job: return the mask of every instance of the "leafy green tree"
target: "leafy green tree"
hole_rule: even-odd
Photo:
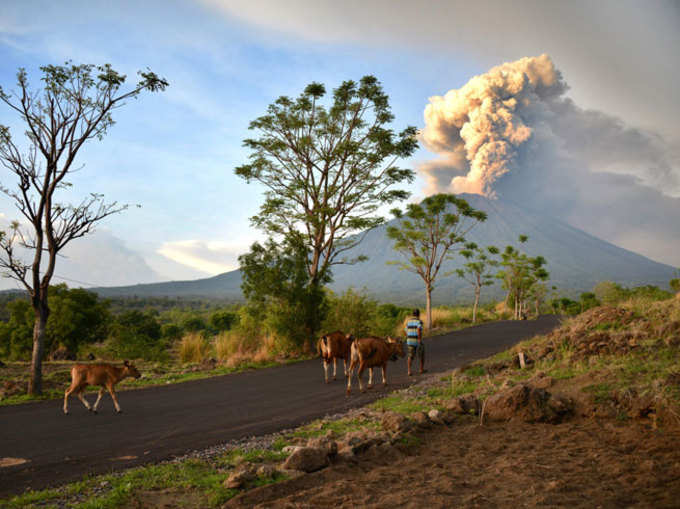
[[[602,281],[593,288],[593,292],[599,301],[606,305],[615,305],[619,302],[627,298],[629,294],[627,290],[617,283],[610,281]]]
[[[100,341],[106,338],[110,321],[109,302],[105,300],[100,300],[97,294],[80,288],[70,289],[63,283],[50,288],[52,311],[47,323],[46,336],[46,350],[48,351],[62,345],[67,348],[70,352],[75,353],[80,345]]]
[[[341,330],[346,333],[350,333],[358,337],[366,336],[372,333],[375,322],[377,309],[377,302],[349,287],[342,295],[336,295],[332,294],[329,299],[329,311],[324,326],[325,331]]]
[[[17,360],[25,360],[30,356],[32,344],[32,338],[34,315],[30,302],[23,298],[19,298],[6,304],[10,313],[10,317],[3,331],[3,336],[7,342],[6,349],[10,358]]]
[[[596,307],[600,306],[600,303],[596,296],[594,292],[585,292],[580,294],[580,298],[579,300],[581,307],[581,312],[583,312]]]
[[[388,237],[394,241],[394,249],[406,257],[406,261],[388,261],[401,269],[414,273],[421,277],[425,285],[426,301],[427,329],[431,328],[432,321],[431,310],[431,294],[443,262],[456,251],[455,246],[465,243],[464,236],[478,223],[486,220],[487,216],[485,212],[474,209],[467,201],[452,194],[438,194],[427,197],[419,204],[407,204],[405,215],[398,208],[392,211],[399,220],[398,226],[390,226],[387,230]]]
[[[669,285],[672,290],[677,293],[680,293],[680,278],[675,278],[670,280]]]
[[[508,245],[501,254],[501,269],[496,276],[502,280],[503,288],[507,290],[506,303],[513,302],[514,308],[514,319],[519,319],[523,317],[526,311],[527,301],[540,295],[546,296],[547,288],[543,289],[537,286],[540,282],[548,279],[549,275],[544,266],[547,262],[543,256],[530,257],[513,246]],[[523,244],[529,239],[526,235],[519,235],[519,242]],[[540,305],[536,303],[536,309]]]
[[[238,315],[233,312],[221,310],[215,312],[210,316],[209,321],[210,325],[217,331],[226,331],[231,329],[238,321]]]
[[[74,164],[78,153],[85,143],[94,138],[101,139],[114,123],[112,113],[128,99],[135,98],[144,90],[153,92],[163,90],[169,83],[152,72],[140,72],[140,81],[126,93],[121,90],[126,78],[108,65],[99,66],[66,64],[62,66],[49,65],[41,67],[43,86],[39,91],[30,87],[26,70],[20,69],[17,75],[18,92],[9,93],[0,87],[0,101],[21,119],[26,126],[27,148],[25,152],[15,143],[8,127],[0,125],[0,162],[16,179],[15,187],[0,186],[0,190],[13,200],[25,222],[13,221],[9,230],[0,234],[0,268],[6,269],[5,275],[20,282],[28,292],[35,316],[33,334],[32,372],[27,392],[36,395],[42,392],[42,364],[47,326],[50,310],[48,300],[49,284],[54,274],[58,253],[70,242],[91,232],[97,223],[106,217],[126,209],[126,204],[105,203],[101,194],[92,194],[76,205],[60,201],[59,193],[70,186],[69,176],[80,167]]]
[[[184,319],[181,325],[184,330],[190,332],[198,332],[202,331],[206,329],[206,324],[203,318],[199,316],[194,315],[188,317]]]
[[[118,315],[111,326],[110,333],[110,342],[116,356],[132,358],[159,358],[165,356],[164,345],[161,339],[161,327],[153,313],[136,310],[131,310]]]
[[[270,239],[265,244],[253,243],[250,252],[239,257],[242,276],[242,290],[248,302],[247,311],[249,315],[259,321],[277,335],[291,341],[294,345],[311,347],[311,340],[319,329],[327,309],[325,295],[322,286],[330,280],[327,274],[319,281],[320,285],[310,285],[307,264],[309,252],[301,236],[289,236],[279,244]]]
[[[306,299],[314,297],[318,311],[324,306],[320,288],[330,274],[332,265],[360,261],[364,257],[348,258],[346,254],[364,238],[353,234],[380,225],[384,219],[377,214],[380,206],[407,198],[408,193],[393,186],[414,180],[413,170],[396,167],[397,160],[411,155],[417,147],[415,127],[408,127],[397,133],[388,127],[394,118],[380,82],[374,76],[365,76],[358,82],[346,81],[333,91],[332,99],[328,105],[322,104],[327,89],[321,84],[311,82],[295,100],[283,95],[267,108],[267,113],[251,122],[249,128],[257,133],[257,137],[246,139],[243,144],[251,150],[250,162],[235,169],[235,173],[249,182],[256,181],[266,187],[265,198],[258,215],[251,218],[252,222],[286,250],[285,241],[302,242],[308,252],[304,260],[307,277]],[[321,321],[313,312],[306,327],[311,334],[315,334]]]
[[[465,280],[473,286],[475,297],[473,308],[473,314],[472,323],[476,323],[476,316],[482,288],[484,286],[494,285],[495,280],[495,273],[491,270],[498,266],[498,261],[492,257],[499,254],[499,249],[494,246],[489,246],[485,249],[480,248],[475,242],[468,242],[460,253],[468,262],[464,264],[462,269],[456,269],[457,275]]]

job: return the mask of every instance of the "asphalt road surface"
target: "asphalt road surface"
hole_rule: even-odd
[[[405,358],[388,364],[388,390],[379,382],[373,390],[361,395],[354,380],[352,396],[345,396],[344,376],[327,385],[323,383],[322,361],[315,359],[290,365],[252,371],[166,386],[118,392],[123,414],[116,415],[108,393],[102,400],[98,415],[90,414],[76,398],[70,398],[69,415],[62,414],[62,400],[0,407],[0,458],[20,458],[28,461],[20,465],[0,467],[0,499],[21,492],[28,488],[39,489],[82,478],[84,474],[104,473],[164,459],[238,438],[269,433],[296,426],[314,419],[362,405],[385,395],[387,391],[416,382],[419,376],[407,377]],[[426,340],[426,366],[430,372],[443,372],[473,360],[489,356],[533,335],[544,333],[555,327],[559,320],[554,316],[544,316],[535,321],[507,321],[484,324]],[[374,381],[382,381],[378,370]]]

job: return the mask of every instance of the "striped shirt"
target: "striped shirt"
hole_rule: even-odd
[[[407,319],[405,327],[405,331],[407,336],[407,345],[418,345],[418,337],[422,331],[423,325],[422,321],[418,317],[412,316]]]

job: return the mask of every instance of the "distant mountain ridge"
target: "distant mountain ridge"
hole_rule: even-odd
[[[520,247],[531,256],[542,255],[548,260],[547,269],[550,273],[549,285],[555,285],[563,292],[575,295],[589,290],[600,281],[611,280],[626,286],[636,286],[650,284],[665,288],[673,275],[674,268],[651,260],[643,256],[590,235],[557,219],[534,211],[506,199],[492,200],[479,195],[462,195],[473,207],[487,212],[488,220],[478,225],[467,235],[467,239],[481,246],[494,245],[502,249],[509,244],[516,245],[519,234],[529,235],[529,241]],[[392,249],[392,241],[387,238],[386,230],[393,220],[368,232],[361,244],[348,253],[348,258],[361,254],[367,255],[370,260],[352,266],[344,265],[335,266],[333,270],[334,281],[330,286],[334,291],[342,292],[351,287],[365,290],[367,294],[380,300],[404,304],[421,302],[424,298],[423,284],[418,276],[387,264],[390,260],[398,260],[399,254]],[[240,271],[236,270],[204,279],[91,289],[102,296],[109,297],[133,296],[206,297],[242,300]],[[433,296],[434,303],[446,303],[470,300],[473,291],[466,282],[454,275],[443,275],[461,266],[465,262],[459,255],[442,265]],[[497,297],[503,293],[498,284],[484,289],[483,295]]]

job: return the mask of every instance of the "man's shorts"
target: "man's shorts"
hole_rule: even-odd
[[[418,345],[408,345],[408,359],[413,359],[417,354],[420,359],[424,359],[424,345],[425,344],[421,343]]]

